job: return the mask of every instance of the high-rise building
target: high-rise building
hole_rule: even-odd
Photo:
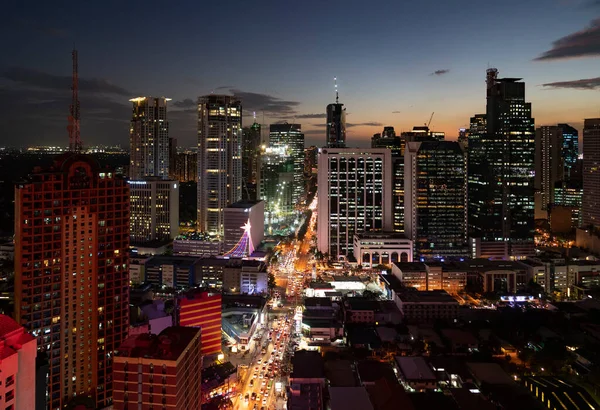
[[[348,256],[353,254],[353,242],[355,234],[365,232],[392,231],[393,225],[393,171],[391,151],[385,148],[376,149],[324,148],[320,150],[318,164],[318,188],[319,192],[317,237],[319,251],[326,253],[333,257]]]
[[[584,120],[583,138],[584,142],[583,147],[583,182],[582,227],[595,226],[600,225],[600,118],[593,118]]]
[[[562,134],[563,148],[562,153],[564,161],[564,178],[569,180],[575,177],[576,167],[579,154],[579,149],[578,130],[567,124],[557,124],[562,130]]]
[[[407,238],[414,242],[415,258],[435,259],[468,256],[467,239],[467,163],[465,151],[460,143],[449,141],[426,141],[424,142],[407,142],[405,154],[405,231]]]
[[[173,239],[179,234],[179,185],[178,181],[165,180],[155,177],[149,177],[142,180],[132,180],[128,181],[130,189],[130,243],[135,244],[142,244],[155,241],[168,241]]]
[[[223,213],[225,207],[242,199],[242,184],[241,137],[242,109],[241,102],[234,96],[212,94],[198,98],[198,183],[197,188],[198,226],[199,230],[219,237],[223,237]]]
[[[242,177],[245,188],[244,187],[243,198],[249,200],[257,200],[257,195],[258,173],[259,159],[261,147],[261,125],[257,123],[255,118],[254,123],[249,127],[244,127],[242,130]]]
[[[2,382],[0,386],[0,408],[7,409],[36,409],[36,366],[37,346],[36,339],[26,332],[24,328],[8,316],[0,315],[0,366],[0,371]],[[38,403],[38,408],[42,407],[43,403]]]
[[[550,204],[554,203],[554,187],[557,181],[563,181],[564,175],[563,144],[563,129],[559,126],[543,126],[536,129],[535,138],[535,185],[534,185],[541,210],[547,211]]]
[[[571,227],[578,227],[582,225],[582,215],[581,208],[582,210],[583,191],[581,181],[575,180],[570,180],[566,181],[557,181],[554,187],[554,198],[553,207],[562,207],[571,210]]]
[[[178,153],[176,159],[174,176],[173,180],[177,180],[180,182],[197,182],[197,173],[198,169],[197,162],[197,153],[195,152],[185,151],[187,152]]]
[[[148,409],[179,410],[195,410],[201,408],[202,403],[200,387],[202,383],[201,373],[202,365],[201,340],[200,330],[196,328],[175,326],[164,329],[159,335],[144,333],[130,336],[121,344],[117,353],[114,357],[114,410]]]
[[[239,246],[243,257],[251,255],[259,246],[264,237],[265,204],[264,201],[240,201],[225,207],[224,228],[224,249],[226,253]],[[239,251],[238,254],[231,256],[239,256]]]
[[[437,132],[430,130],[428,126],[424,125],[425,126],[414,126],[412,131],[407,131],[400,133],[403,140],[407,142],[416,142],[434,140],[445,140],[445,132]]]
[[[301,124],[288,124],[287,122],[282,124],[274,124],[270,125],[269,143],[269,147],[274,148],[287,148],[288,155],[292,157],[294,171],[292,186],[292,200],[294,204],[298,204],[304,193],[304,135],[301,131]]]
[[[197,328],[201,329],[202,346],[201,351],[203,355],[209,355],[221,352],[221,332],[222,310],[222,295],[219,293],[197,292],[190,292],[179,299],[179,311],[180,317],[179,321],[180,325]]]
[[[130,125],[130,156],[129,177],[134,180],[149,176],[156,176],[165,179],[169,178],[169,125],[167,117],[167,102],[172,99],[161,97],[157,98],[151,97],[139,97],[128,100],[133,103],[132,118]]]
[[[326,146],[332,148],[342,148],[346,147],[346,112],[343,104],[340,103],[336,94],[336,103],[328,104],[326,111],[327,119],[326,130],[327,134],[326,137]]]
[[[311,146],[305,149],[305,154],[304,171],[305,175],[309,176],[312,174],[313,170],[317,168],[318,154],[318,148],[315,146]]]
[[[279,148],[267,148],[261,153],[260,160],[259,190],[260,198],[265,204],[265,222],[268,232],[272,234],[272,229],[281,223],[284,223],[292,217],[294,205],[293,199],[293,190],[294,166],[293,159],[288,153],[288,149],[281,147]]]
[[[169,140],[169,179],[177,180],[176,171],[177,156],[178,152],[177,147],[177,139],[170,137]]]
[[[76,396],[89,396],[100,409],[110,404],[113,392],[112,373],[112,356],[127,334],[129,318],[129,189],[126,180],[109,169],[102,169],[91,156],[68,153],[57,158],[51,168],[36,170],[27,180],[17,184],[15,198],[15,319],[37,338],[38,349],[45,352],[49,360],[48,390],[49,409],[60,409]]]
[[[506,258],[520,258],[532,255],[534,248],[534,185],[535,131],[534,120],[531,116],[531,104],[525,101],[525,83],[515,78],[498,78],[498,69],[487,69],[487,102],[485,126],[485,132],[472,133],[469,138],[469,222],[470,236],[477,239],[477,243],[481,244],[481,257],[487,257],[490,253]],[[483,129],[483,120],[477,121]]]
[[[394,214],[394,226],[393,230],[400,233],[404,232],[404,153],[406,141],[403,136],[396,136],[394,127],[386,126],[381,134],[375,134],[371,141],[371,148],[387,148],[391,150],[393,166],[393,171],[394,179],[393,186],[394,196],[393,200]]]

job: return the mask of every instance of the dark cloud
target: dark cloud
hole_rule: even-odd
[[[446,74],[450,72],[450,69],[439,69],[430,74],[431,76],[435,75],[436,76],[440,76]]]
[[[580,90],[592,90],[600,88],[600,76],[595,78],[585,79],[557,82],[543,84],[544,87],[555,88],[577,89]]]
[[[297,119],[316,119],[325,118],[328,116],[324,113],[319,113],[321,114],[303,114],[295,115],[294,117]]]
[[[600,55],[600,18],[596,18],[590,22],[589,26],[584,29],[561,38],[553,42],[553,47],[533,60],[537,61],[544,61],[562,59],[588,57]]]
[[[59,76],[43,72],[22,67],[12,67],[2,73],[1,77],[18,83],[22,85],[52,90],[69,90],[71,85],[72,80],[70,76]],[[79,78],[79,88],[83,92],[114,94],[124,96],[130,96],[134,94],[126,89],[111,83],[104,79],[92,78]]]
[[[392,114],[397,114],[401,113],[401,111],[392,111]]]
[[[181,108],[187,108],[196,107],[197,105],[196,101],[193,100],[189,98],[179,101],[175,101],[170,104],[174,106],[174,107]]]
[[[277,116],[292,116],[296,114],[295,108],[301,104],[296,101],[283,100],[267,94],[248,92],[236,89],[230,89],[229,91],[242,101],[242,105],[245,110],[252,111],[263,111],[266,113]]]

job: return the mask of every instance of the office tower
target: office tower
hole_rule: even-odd
[[[337,82],[336,84],[336,102],[328,105],[326,109],[327,122],[326,125],[326,146],[330,148],[342,148],[346,147],[346,113],[343,104],[339,103],[339,98],[337,88]]]
[[[130,125],[130,160],[129,177],[134,180],[149,176],[156,176],[168,180],[169,172],[169,125],[167,117],[167,102],[172,99],[163,97],[156,98],[152,97],[139,97],[128,100],[133,103],[132,118]]]
[[[469,131],[469,129],[464,128],[460,128],[459,130],[459,134],[457,140],[457,142],[462,143],[465,148],[468,147]]]
[[[130,336],[123,342],[114,358],[114,410],[146,409],[177,410],[193,410],[200,409],[202,404],[200,387],[202,383],[201,374],[202,362],[200,329],[195,328],[175,326],[164,329],[159,335],[144,333]]]
[[[445,132],[435,132],[429,129],[430,128],[426,125],[422,126],[414,126],[412,131],[406,131],[401,133],[401,136],[405,142],[416,142],[434,140],[445,140]]]
[[[582,227],[595,226],[600,225],[600,118],[584,119],[583,140],[583,180]]]
[[[169,137],[169,179],[173,180],[177,180],[176,172],[177,154],[177,139]]]
[[[242,110],[241,102],[233,96],[211,94],[198,99],[198,184],[197,188],[198,224],[199,230],[219,237],[223,237],[223,213],[226,206],[242,199],[241,138]]]
[[[393,186],[394,196],[393,201],[394,213],[393,217],[394,219],[393,230],[400,233],[404,232],[404,153],[406,141],[403,136],[397,137],[393,126],[386,126],[381,134],[375,134],[372,139],[371,144],[371,148],[387,148],[391,150],[393,166],[393,171],[394,179]]]
[[[481,257],[520,258],[533,254],[534,246],[534,159],[535,155],[534,120],[531,116],[531,104],[525,101],[525,83],[515,78],[498,78],[498,69],[487,69],[487,101],[485,127],[485,132],[478,135],[472,134],[469,139],[469,222],[470,236],[477,239],[481,246]]]
[[[197,182],[197,173],[198,169],[197,162],[197,152],[185,151],[187,152],[178,153],[176,159],[175,171],[173,179],[182,182]]]
[[[423,142],[408,142],[405,154],[405,231],[407,238],[414,242],[415,258],[436,259],[452,257],[463,257],[468,255],[467,239],[467,163],[465,151],[460,143],[448,141],[427,141]]]
[[[127,334],[129,323],[129,279],[128,275],[129,227],[129,189],[126,180],[109,169],[102,169],[91,156],[68,153],[58,157],[49,169],[36,169],[27,181],[17,183],[15,197],[15,319],[37,338],[38,349],[45,352],[49,360],[48,391],[49,409],[63,408],[74,396],[90,396],[99,409],[111,404],[112,392],[112,356]]]
[[[356,233],[379,231],[391,231],[393,227],[393,171],[391,151],[385,148],[378,149],[324,148],[319,152],[318,169],[318,188],[319,192],[317,230],[318,250],[335,258],[353,255],[353,240]]]
[[[274,148],[287,148],[288,153],[292,158],[294,171],[292,187],[292,200],[294,204],[299,204],[304,193],[304,179],[303,175],[304,163],[304,135],[301,131],[301,124],[288,124],[287,122],[282,124],[274,124],[270,125],[269,143],[269,147]]]
[[[259,246],[264,236],[264,232],[265,204],[263,200],[257,201],[240,201],[230,205],[225,209],[224,224],[224,249],[226,253],[238,246],[243,248],[243,257],[251,255]]]
[[[261,125],[256,122],[256,116],[252,125],[252,126],[242,128],[242,176],[244,187],[243,198],[250,200],[257,200],[258,169],[259,158],[261,147]]]
[[[191,292],[183,296],[178,300],[180,317],[179,322],[181,326],[200,328],[202,343],[201,351],[204,356],[221,352],[221,332],[222,310],[222,295],[218,293],[199,292]]]
[[[559,126],[543,126],[536,129],[535,138],[535,173],[534,186],[537,194],[535,199],[539,198],[539,204],[542,211],[547,211],[550,204],[554,203],[554,187],[556,182],[564,180],[563,142],[563,129]]]
[[[575,169],[579,155],[579,151],[578,130],[567,124],[557,124],[562,130],[562,137],[563,145],[562,154],[564,161],[564,178],[569,180],[575,177]]]
[[[130,242],[137,245],[155,241],[168,241],[173,239],[178,235],[179,229],[179,185],[178,181],[165,180],[155,177],[149,177],[142,180],[128,180],[130,191]]]
[[[36,365],[37,347],[36,338],[25,332],[24,328],[8,316],[0,315],[0,348],[2,352],[0,364],[0,371],[2,383],[0,385],[0,409],[36,409]]]
[[[288,148],[267,148],[261,153],[260,160],[259,190],[260,194],[260,199],[264,201],[265,205],[265,222],[269,233],[280,224],[285,224],[292,218],[294,205],[293,199],[293,192],[294,166],[293,158],[288,154]]]
[[[571,227],[578,227],[582,225],[582,210],[583,190],[581,181],[575,180],[569,180],[565,181],[557,181],[554,187],[554,200],[552,208],[552,213],[558,206],[569,210],[571,214]]]

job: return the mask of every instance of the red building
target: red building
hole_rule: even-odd
[[[201,406],[201,376],[202,360],[200,334],[200,329],[176,326],[167,328],[157,336],[150,334],[140,334],[128,337],[123,343],[114,358],[113,372],[114,388],[113,395],[114,399],[113,410],[159,409],[164,410],[198,410]]]
[[[222,302],[221,294],[211,294],[207,292],[197,292],[188,294],[180,299],[180,318],[179,323],[181,326],[196,327],[200,327],[202,332],[202,354],[207,355],[216,354],[221,352],[221,324]]]
[[[8,316],[0,315],[0,381],[0,409],[35,409],[36,360],[37,352],[37,344],[35,338],[25,332],[24,328]]]
[[[128,250],[129,244],[129,191],[125,179],[106,169],[101,169],[91,156],[69,153],[58,157],[48,169],[36,169],[28,180],[17,184],[15,197],[15,314],[17,321],[36,337],[38,349],[46,352],[49,359],[48,392],[48,409],[61,409],[75,396],[89,396],[98,408],[110,405],[112,397],[112,356],[127,334],[129,306]]]

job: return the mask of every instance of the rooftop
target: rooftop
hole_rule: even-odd
[[[373,406],[370,401],[368,393],[364,387],[329,387],[330,399],[330,406],[331,410],[373,410]]]
[[[421,303],[448,303],[459,304],[456,300],[444,290],[422,291],[418,291],[410,289],[405,289],[400,292],[398,296],[402,302]]]
[[[514,382],[512,378],[501,368],[501,366],[495,363],[468,363],[467,365],[470,371],[477,380],[481,383],[485,382],[485,383],[493,385],[496,384],[513,384]]]
[[[359,385],[354,373],[352,363],[348,360],[339,359],[337,360],[330,360],[325,363],[325,374],[330,383],[330,386],[335,387],[354,387]]]
[[[191,267],[199,258],[192,256],[182,256],[160,255],[155,255],[150,259],[146,262],[146,266],[169,265],[182,265]]]
[[[357,372],[362,383],[372,383],[383,378],[387,380],[388,383],[393,384],[398,384],[397,379],[390,364],[378,361],[379,360],[363,360],[357,363]]]
[[[315,307],[332,307],[332,303],[330,298],[324,297],[308,297],[304,299],[304,305],[306,308]]]
[[[352,310],[369,311],[379,311],[379,305],[378,301],[370,299],[363,297],[349,297],[344,300],[344,305],[348,308]]]
[[[422,262],[394,262],[394,265],[403,271],[408,272],[408,271],[413,272],[417,271],[421,272],[426,270],[426,264]]]
[[[435,375],[423,357],[411,356],[404,357],[396,356],[395,359],[397,365],[405,380],[409,381],[414,380],[419,381],[423,380],[436,381],[437,379]]]
[[[200,337],[200,329],[196,328],[179,326],[172,326],[164,330],[158,335],[149,334],[145,333],[131,336],[124,340],[119,348],[116,356],[120,357],[143,358],[166,360],[176,361],[195,337]]]
[[[292,361],[292,365],[293,369],[290,375],[290,378],[295,379],[325,378],[323,358],[319,352],[315,351],[298,350],[294,354]]]
[[[363,232],[357,233],[354,236],[360,240],[365,239],[403,239],[408,240],[404,234],[392,232]]]
[[[229,205],[227,208],[231,208],[246,209],[250,208],[264,201],[260,200],[253,201],[251,200],[242,200]]]

